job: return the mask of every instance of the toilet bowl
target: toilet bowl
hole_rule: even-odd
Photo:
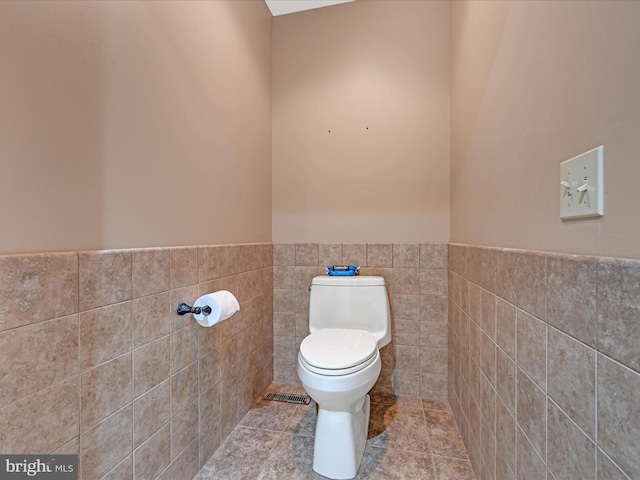
[[[298,357],[297,373],[307,393],[319,404],[314,447],[313,469],[319,474],[332,479],[350,479],[355,477],[362,459],[366,444],[370,407],[368,392],[378,379],[381,369],[381,359],[375,338],[366,331],[328,328],[316,331],[303,340]]]
[[[366,444],[370,409],[370,401],[368,393],[377,381],[382,367],[379,349],[391,342],[390,314],[388,297],[384,278],[375,276],[325,277],[314,277],[310,289],[309,318],[309,334],[301,343],[297,361],[297,374],[305,390],[318,403],[318,411],[314,444],[313,470],[319,474],[332,479],[350,479],[355,477],[361,462]]]

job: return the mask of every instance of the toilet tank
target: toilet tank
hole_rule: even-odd
[[[335,328],[358,329],[370,332],[376,340],[380,349],[391,341],[390,311],[387,291],[384,278],[377,276],[318,276],[313,278],[310,290],[309,325],[311,333],[322,328]]]

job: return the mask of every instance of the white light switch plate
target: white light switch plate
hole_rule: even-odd
[[[604,212],[603,202],[604,196],[603,165],[604,147],[601,146],[565,161],[560,164],[560,219],[565,219],[603,216]]]

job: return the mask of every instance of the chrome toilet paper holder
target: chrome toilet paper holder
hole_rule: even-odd
[[[179,303],[177,310],[177,315],[184,315],[188,313],[197,314],[195,315],[201,314],[207,316],[211,314],[212,310],[210,306],[206,305],[202,307],[192,307],[184,303]]]

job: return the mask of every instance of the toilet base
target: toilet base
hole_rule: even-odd
[[[362,460],[367,439],[368,425],[370,413],[370,399],[368,393],[363,399],[361,405],[352,412],[325,410],[319,405],[314,445],[313,470],[317,473],[330,479],[343,480],[355,478]]]

